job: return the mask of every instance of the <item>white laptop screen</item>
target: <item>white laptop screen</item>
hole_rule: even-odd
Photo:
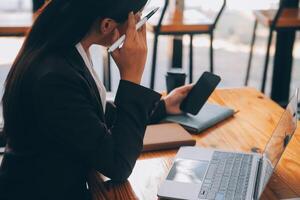
[[[265,148],[263,156],[262,171],[262,175],[265,177],[262,177],[259,190],[259,196],[260,196],[267,184],[270,178],[284,151],[296,129],[298,120],[297,116],[298,94],[298,89],[295,94],[291,99],[286,109],[282,115],[268,143]]]

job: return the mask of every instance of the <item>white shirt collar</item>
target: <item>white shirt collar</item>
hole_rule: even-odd
[[[88,56],[81,43],[80,42],[75,46],[81,56],[85,63],[88,68],[93,66],[91,58]]]
[[[103,84],[100,80],[97,74],[93,68],[93,64],[91,58],[88,56],[81,43],[80,42],[75,46],[77,50],[81,56],[85,64],[92,76],[97,86],[98,90],[99,93],[101,98],[101,102],[103,107],[104,112],[105,112],[106,102],[106,90]]]

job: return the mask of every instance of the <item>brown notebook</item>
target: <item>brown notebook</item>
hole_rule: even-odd
[[[151,125],[147,127],[145,135],[144,140],[143,152],[148,151],[160,150],[167,149],[178,148],[182,146],[191,146],[195,145],[196,142],[188,132],[183,128],[179,125],[174,123],[164,123],[166,124]]]

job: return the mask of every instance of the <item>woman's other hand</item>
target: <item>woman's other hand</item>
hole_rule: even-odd
[[[188,94],[193,86],[193,84],[191,84],[177,88],[173,90],[165,97],[162,99],[165,101],[166,109],[167,114],[173,114],[171,115],[177,114],[181,114],[182,112],[180,109],[180,105],[185,98]]]
[[[117,48],[113,53],[112,51],[112,56],[118,67],[120,72],[121,79],[124,80],[130,81],[135,83],[140,84],[146,61],[147,55],[146,29],[145,24],[138,32],[136,29],[136,18],[132,12],[128,15],[128,26],[125,34],[126,36],[123,46],[121,48]],[[114,31],[114,42],[121,36],[117,28],[116,28]]]

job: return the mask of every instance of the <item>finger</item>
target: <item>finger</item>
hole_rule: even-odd
[[[144,24],[141,28],[139,32],[141,33],[139,33],[144,40],[146,40],[146,24]]]
[[[117,59],[118,59],[120,53],[120,49],[118,48],[114,50],[111,54],[114,60]],[[120,36],[120,34],[117,28],[114,30],[114,31],[112,39],[113,42],[112,43],[116,41]]]
[[[178,91],[181,92],[186,93],[190,91],[194,85],[195,84],[187,84],[189,85],[182,86],[178,88]]]
[[[139,37],[143,39],[146,39],[146,24],[145,24],[141,26],[140,29],[139,28],[137,32]]]
[[[139,42],[142,46],[147,48],[146,32],[146,30],[145,25],[143,25],[140,30],[140,31],[137,32],[137,37],[136,37]]]
[[[135,15],[135,18],[136,22],[140,21],[141,19],[141,14],[142,16],[141,12],[137,12]]]
[[[188,85],[184,88],[183,93],[184,95],[188,95],[192,88],[193,88],[194,84],[190,84]]]
[[[186,90],[191,90],[194,86],[196,84],[192,83],[190,84],[189,84],[185,86]]]
[[[129,16],[128,17],[128,26],[126,32],[126,39],[130,39],[135,37],[134,36],[136,32],[136,22],[135,18],[133,14],[133,12],[130,12]]]

